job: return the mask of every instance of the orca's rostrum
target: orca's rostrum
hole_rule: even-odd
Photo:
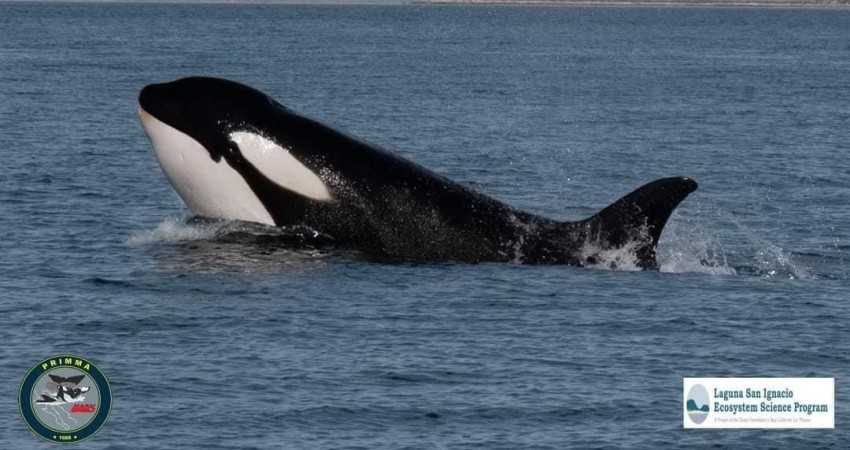
[[[260,91],[232,81],[205,77],[193,77],[144,87],[139,95],[140,117],[164,173],[193,214],[205,217],[255,222],[273,226],[304,226],[330,237],[336,242],[379,254],[422,259],[447,259],[465,261],[515,261],[532,264],[562,264],[651,269],[656,268],[656,246],[664,225],[677,205],[698,187],[695,181],[682,177],[660,179],[644,185],[586,220],[563,222],[524,212],[463,186],[388,151],[366,143],[288,109]]]

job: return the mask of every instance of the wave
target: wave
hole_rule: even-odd
[[[703,204],[696,213],[688,217],[675,212],[660,240],[657,257],[660,271],[666,273],[693,273],[717,276],[750,276],[781,279],[847,279],[846,274],[841,273],[847,262],[845,257],[818,253],[789,251],[765,237],[757,230],[744,224],[717,208],[708,208]],[[276,266],[269,263],[272,258],[302,259],[306,256],[312,259],[338,255],[342,249],[333,239],[306,227],[280,228],[245,222],[179,217],[169,217],[158,224],[153,229],[134,232],[124,243],[130,247],[177,244],[190,244],[193,255],[226,256],[233,262],[249,260],[253,264],[259,257],[268,268]],[[628,264],[629,248],[606,252],[604,261],[617,261],[617,270],[638,270],[636,266]],[[591,267],[610,270],[611,264],[601,263]],[[369,256],[355,253],[355,257],[363,259]],[[385,262],[398,262],[398,258],[388,258]]]

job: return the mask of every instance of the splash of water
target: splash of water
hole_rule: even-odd
[[[174,217],[166,219],[151,230],[142,230],[134,232],[124,243],[129,246],[135,246],[148,245],[158,243],[172,243],[213,239],[221,232],[223,227],[227,226],[227,222],[190,222],[183,218]]]
[[[791,253],[764,237],[762,233],[745,224],[721,207],[699,202],[697,214],[684,219],[677,211],[665,230],[659,245],[657,257],[661,272],[680,273],[704,273],[714,275],[747,275],[768,278],[807,279],[813,278],[810,270],[794,259]],[[724,245],[723,242],[732,242],[732,245]]]
[[[593,263],[588,263],[586,267],[598,269],[625,271],[638,271],[643,270],[638,264],[637,250],[644,245],[644,241],[638,239],[629,242],[621,247],[615,248],[601,248],[592,244],[585,244],[582,248],[581,259],[587,261],[593,261]]]
[[[667,228],[657,250],[657,259],[660,271],[668,273],[701,273],[713,275],[738,275],[737,270],[729,264],[726,252],[721,242],[713,234],[699,227],[692,228],[688,231],[684,231],[681,226],[674,225]]]

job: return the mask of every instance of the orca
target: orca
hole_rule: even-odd
[[[90,386],[76,387],[85,377],[85,375],[66,377],[48,374],[55,386],[56,391],[49,394],[41,394],[41,398],[36,400],[36,403],[69,403],[81,401],[86,398],[80,395],[90,390]]]
[[[209,218],[253,222],[278,227],[306,227],[336,243],[379,255],[419,260],[492,261],[657,270],[656,247],[660,234],[673,210],[698,186],[688,177],[667,178],[649,182],[585,220],[560,221],[525,212],[463,186],[387,150],[365,142],[291,110],[260,91],[234,81],[208,77],[189,77],[166,83],[146,85],[139,93],[140,119],[166,177],[194,215]]]

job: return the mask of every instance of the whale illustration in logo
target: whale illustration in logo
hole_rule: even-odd
[[[495,261],[634,269],[657,269],[656,252],[657,241],[671,213],[698,186],[692,179],[681,177],[660,179],[644,185],[583,221],[560,221],[525,212],[463,186],[384,149],[371,145],[291,110],[256,89],[228,80],[205,77],[194,77],[143,87],[139,96],[141,122],[152,143],[163,172],[194,216],[251,222],[280,227],[306,227],[338,244],[376,254],[424,260]]]

